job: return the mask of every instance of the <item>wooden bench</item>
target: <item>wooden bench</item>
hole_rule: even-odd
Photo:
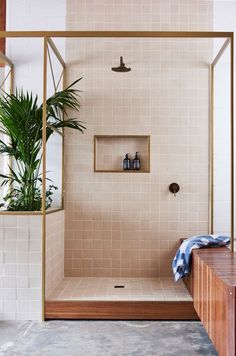
[[[209,248],[193,250],[192,257],[191,275],[184,279],[185,284],[193,298],[194,307],[207,332],[220,356],[232,356],[236,355],[236,320],[235,316],[236,310],[236,255],[231,253],[226,246],[221,248]]]

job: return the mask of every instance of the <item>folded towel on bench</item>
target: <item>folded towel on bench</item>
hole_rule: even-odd
[[[203,248],[208,247],[219,247],[224,246],[230,243],[230,239],[228,236],[216,235],[200,235],[191,237],[183,241],[175,256],[173,260],[172,267],[175,279],[176,282],[190,273],[190,267],[191,253],[193,249]]]

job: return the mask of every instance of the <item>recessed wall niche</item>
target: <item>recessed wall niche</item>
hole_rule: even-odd
[[[131,173],[150,173],[150,135],[94,135],[94,172]],[[140,160],[140,170],[123,170],[123,160],[128,152],[130,157],[131,161],[135,158],[135,152],[138,152]]]

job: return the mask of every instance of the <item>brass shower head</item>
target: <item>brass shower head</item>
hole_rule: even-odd
[[[127,72],[131,71],[131,68],[127,68],[124,63],[123,61],[123,57],[121,55],[120,60],[120,66],[118,67],[112,67],[111,69],[116,72]]]

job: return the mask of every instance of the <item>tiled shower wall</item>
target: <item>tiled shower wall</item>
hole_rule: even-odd
[[[180,238],[207,232],[208,224],[208,68],[211,54],[211,44],[210,40],[168,39],[114,39],[110,38],[96,39],[67,40],[68,83],[81,76],[84,78],[77,87],[82,89],[80,119],[86,122],[87,130],[84,135],[73,131],[66,131],[66,161],[65,234],[65,276],[123,276],[130,277],[169,276],[171,272],[171,262]],[[147,0],[119,1],[113,0],[105,1],[70,1],[67,6],[67,30],[212,30],[212,1],[155,1]],[[130,134],[151,135],[151,173],[135,174],[113,173],[93,173],[93,134]],[[116,73],[111,71],[111,67],[118,66],[120,55],[132,70],[128,73]],[[173,182],[180,183],[180,191],[175,198],[168,190],[168,185]]]
[[[41,228],[42,222],[42,216],[2,215],[0,217],[0,320],[41,320],[42,316],[42,267],[41,238],[42,232]]]
[[[64,211],[59,211],[46,215],[46,289],[45,293],[47,298],[50,293],[59,285],[62,280],[64,276]]]

